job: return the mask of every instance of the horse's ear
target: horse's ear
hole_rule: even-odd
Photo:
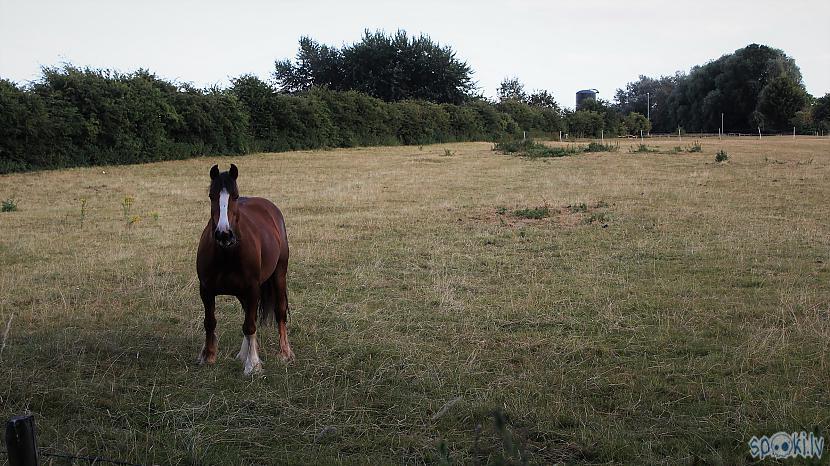
[[[237,165],[231,164],[230,167],[229,173],[232,179],[235,180],[238,178],[238,170],[236,166]]]
[[[217,178],[220,172],[219,171],[218,165],[214,165],[210,170],[210,177],[212,180]]]

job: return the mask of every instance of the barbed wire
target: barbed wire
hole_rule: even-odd
[[[87,461],[94,464],[99,463],[106,463],[127,466],[144,466],[144,465],[117,460],[96,456],[79,456],[67,454],[46,452],[42,451],[45,448],[38,448],[38,452],[40,456],[61,458],[66,459]],[[0,454],[8,454],[8,452],[4,450],[0,450]]]

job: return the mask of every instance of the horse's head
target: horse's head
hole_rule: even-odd
[[[232,163],[229,171],[220,173],[218,166],[214,165],[210,171],[211,182],[209,192],[211,203],[211,219],[214,230],[214,239],[221,248],[230,248],[236,245],[239,239],[237,225],[239,215],[237,203],[239,196],[236,180],[238,176],[238,168]]]

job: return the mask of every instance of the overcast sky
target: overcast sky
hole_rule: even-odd
[[[474,77],[484,95],[493,96],[500,81],[507,76],[519,77],[528,90],[548,89],[563,106],[573,107],[575,90],[597,87],[601,98],[612,99],[615,91],[640,75],[657,76],[683,71],[755,42],[783,49],[800,66],[808,92],[820,97],[830,90],[830,1],[710,1],[587,0],[567,2],[533,0],[519,1],[467,1],[431,0],[405,1],[190,1],[0,0],[0,77],[23,83],[39,78],[39,68],[69,61],[75,65],[129,71],[145,67],[162,77],[203,86],[228,83],[228,79],[248,72],[270,79],[274,60],[296,55],[298,38],[305,34],[320,42],[337,46],[359,40],[364,28],[427,34],[443,45],[450,45],[475,71]]]

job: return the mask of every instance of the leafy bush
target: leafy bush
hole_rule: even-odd
[[[729,157],[727,152],[723,150],[719,150],[716,154],[715,157],[715,161],[719,163],[727,161]]]
[[[2,206],[0,207],[0,211],[4,212],[8,212],[17,211],[18,209],[17,201],[13,198],[9,198],[2,201]]]
[[[493,150],[505,154],[517,154],[533,158],[556,157],[562,157],[572,155],[581,152],[582,150],[570,146],[566,148],[552,147],[547,146],[541,143],[536,142],[531,139],[517,140],[500,142],[494,145]]]
[[[614,152],[619,149],[619,145],[603,144],[595,142],[590,142],[588,146],[584,148],[584,152]]]
[[[658,152],[657,148],[652,148],[645,144],[640,144],[638,145],[633,147],[629,149],[630,154],[631,153],[649,153]]]
[[[530,208],[518,209],[513,212],[514,216],[522,218],[533,219],[539,219],[546,218],[550,216],[550,208],[546,205],[541,207]]]
[[[584,213],[588,211],[588,207],[587,203],[582,203],[571,205],[569,205],[568,208],[571,213]]]
[[[696,141],[693,145],[687,148],[687,152],[691,153],[702,152],[702,147],[700,143]]]
[[[274,151],[336,147],[407,144],[420,145],[443,142],[510,139],[520,134],[520,127],[510,115],[499,111],[495,104],[477,98],[460,104],[439,104],[418,100],[387,102],[356,91],[337,91],[318,87],[297,95],[281,94],[271,85],[254,76],[246,75],[234,79],[229,89],[202,89],[167,82],[144,70],[128,74],[68,66],[44,69],[42,79],[24,88],[0,78],[0,173],[99,164],[125,164],[184,158],[208,154],[240,154],[255,151]],[[540,109],[533,107],[533,129],[546,129],[545,118],[556,122],[558,109]],[[545,156],[568,155],[561,150],[543,151],[541,146],[531,151],[532,155]],[[539,117],[540,112],[554,112],[548,117]]]

